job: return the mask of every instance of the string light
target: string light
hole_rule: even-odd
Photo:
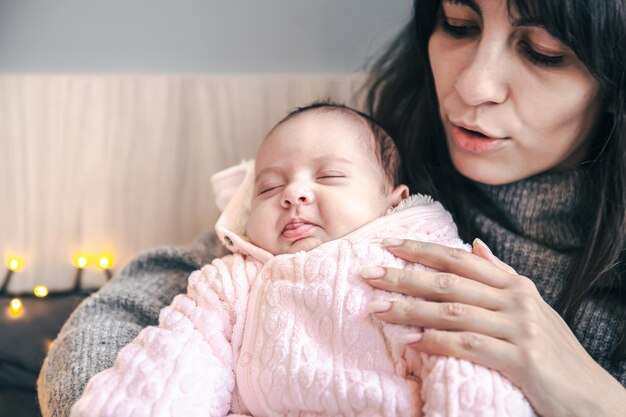
[[[99,267],[102,269],[108,269],[110,265],[110,260],[107,258],[101,258],[99,261]]]
[[[10,257],[7,261],[7,271],[0,287],[0,294],[8,293],[8,289],[13,273],[18,271],[22,268],[23,264],[22,260],[17,257]]]
[[[12,257],[8,259],[7,263],[8,269],[14,272],[16,272],[21,268],[23,263],[22,260],[16,257]]]
[[[42,285],[38,285],[34,288],[33,292],[36,297],[42,298],[46,297],[49,293],[48,289],[46,286]]]
[[[23,305],[22,301],[18,298],[14,298],[10,301],[9,308],[9,315],[13,317],[18,317],[22,315],[23,313]]]
[[[110,268],[112,267],[113,263],[113,259],[111,254],[107,253],[102,255],[101,255],[98,261],[98,265],[101,270],[103,270],[106,276],[107,280],[111,279],[112,275]]]
[[[88,265],[88,261],[87,258],[80,256],[82,257],[78,257],[76,261],[76,266],[79,268],[83,269]]]
[[[13,256],[6,260],[7,269],[4,279],[0,284],[0,295],[9,295],[8,288],[14,273],[20,270],[24,267],[24,263],[22,259],[18,257]],[[75,281],[73,289],[59,293],[63,293],[82,292],[82,271],[88,267],[91,263],[90,256],[83,254],[79,254],[74,259],[74,264],[76,268]],[[107,280],[112,278],[113,257],[108,251],[97,258],[95,265],[105,273]],[[37,297],[42,298],[46,297],[51,294],[49,290],[45,285],[38,285],[33,288],[32,294]],[[22,302],[18,299],[13,299],[17,301],[14,307],[10,307],[9,309],[12,316],[20,315],[23,310],[21,303],[18,307],[17,302]],[[26,293],[20,295],[27,296],[29,295]]]
[[[84,293],[82,286],[82,271],[90,265],[91,261],[89,256],[84,254],[79,254],[74,259],[74,264],[76,268],[75,284],[73,289],[54,293],[53,295],[69,294],[76,293]],[[0,295],[9,295],[8,287],[14,274],[22,269],[24,265],[22,258],[12,256],[6,260],[6,265],[7,269],[3,280],[0,284]],[[10,318],[17,319],[25,314],[25,309],[21,298],[15,297],[10,300],[6,313]],[[111,279],[112,275],[113,257],[110,253],[103,253],[94,264],[105,273],[107,280]],[[32,293],[20,293],[20,297],[33,297],[44,298],[52,295],[46,285],[36,285],[33,289]],[[46,341],[48,351],[53,345],[55,341]],[[87,290],[88,293],[93,290]]]
[[[88,259],[86,256],[82,255],[78,255],[75,259],[75,266],[80,269],[83,269],[87,267],[89,263]]]
[[[77,292],[81,290],[82,282],[82,278],[83,270],[89,265],[89,261],[86,255],[79,254],[75,258],[74,263],[77,269],[76,270],[73,291]]]

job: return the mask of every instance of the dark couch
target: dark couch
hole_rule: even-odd
[[[79,291],[70,293],[52,294],[44,298],[37,298],[30,294],[18,295],[0,294],[0,417],[40,417],[36,391],[36,380],[41,366],[51,341],[55,338],[62,325],[74,308],[88,295]],[[15,297],[20,298],[23,304],[23,310],[21,315],[14,317],[8,313],[10,300]]]

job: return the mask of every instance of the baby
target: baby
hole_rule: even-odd
[[[190,275],[187,293],[179,295],[161,312],[159,327],[144,328],[133,342],[121,350],[113,366],[93,377],[72,410],[72,416],[337,416],[460,416],[491,411],[493,415],[531,415],[530,408],[518,390],[497,373],[457,359],[417,355],[402,342],[402,336],[418,330],[376,320],[368,314],[366,307],[371,300],[405,297],[375,289],[363,282],[359,272],[365,267],[382,265],[400,268],[424,268],[396,258],[383,248],[381,240],[389,236],[435,242],[468,249],[459,238],[451,217],[440,204],[425,196],[409,196],[407,187],[399,183],[400,157],[392,139],[368,116],[339,104],[317,103],[291,112],[269,132],[258,151],[255,163],[244,163],[214,176],[214,184],[223,213],[215,226],[220,238],[235,254],[218,259]]]

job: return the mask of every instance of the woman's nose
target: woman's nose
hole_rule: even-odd
[[[467,65],[457,78],[454,85],[456,90],[464,103],[468,105],[475,106],[486,103],[499,104],[505,101],[509,93],[509,83],[511,75],[507,69],[507,62],[512,58],[505,46],[500,46],[487,43],[483,44],[482,43],[477,46],[469,60]]]
[[[284,208],[288,208],[295,205],[302,205],[311,204],[314,200],[314,194],[311,188],[305,185],[300,183],[291,184],[284,188],[282,197],[281,204]]]

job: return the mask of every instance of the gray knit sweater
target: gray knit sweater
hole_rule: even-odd
[[[119,349],[131,341],[143,327],[157,323],[159,310],[168,305],[175,295],[185,291],[189,273],[224,253],[213,234],[209,235],[191,248],[166,247],[154,250],[136,258],[114,279],[80,305],[64,325],[42,368],[38,383],[39,399],[43,417],[66,417],[92,375],[111,365]],[[573,255],[580,246],[585,233],[580,229],[580,220],[585,214],[580,212],[582,199],[579,191],[583,176],[577,172],[546,174],[505,186],[479,186],[490,209],[489,214],[469,204],[460,216],[471,222],[479,235],[501,259],[514,267],[519,273],[531,277],[548,303],[553,304],[563,284],[565,272]],[[583,345],[600,364],[626,385],[626,360],[612,366],[608,357],[609,348],[615,341],[621,325],[616,311],[625,306],[616,296],[605,301],[591,300],[583,314],[580,323],[574,332]]]
[[[160,310],[170,304],[175,295],[186,292],[189,273],[227,253],[214,234],[209,234],[190,247],[163,247],[150,251],[135,258],[113,279],[97,292],[82,302],[71,315],[60,331],[42,367],[37,384],[40,407],[43,417],[69,417],[71,406],[80,396],[89,379],[98,372],[111,366],[119,350],[135,338],[143,327],[157,324]]]
[[[482,194],[482,207],[489,207],[489,213],[479,209],[476,204],[465,205],[466,211],[460,214],[472,227],[502,261],[514,267],[518,273],[532,279],[546,302],[553,307],[564,284],[570,264],[584,243],[591,214],[586,212],[586,199],[591,197],[584,191],[585,174],[581,170],[543,174],[515,183],[502,186],[477,185]],[[610,351],[617,341],[622,328],[621,313],[626,306],[625,292],[616,285],[604,299],[591,298],[579,315],[580,319],[573,331],[580,342],[595,360],[626,386],[626,360],[611,364]]]

